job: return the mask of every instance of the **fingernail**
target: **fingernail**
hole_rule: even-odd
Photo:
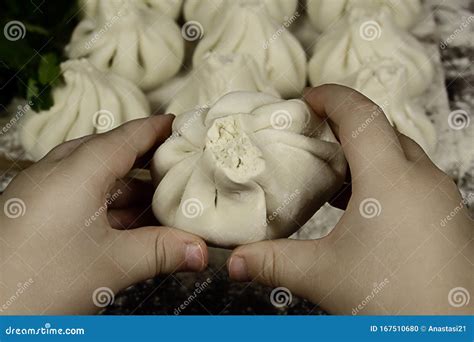
[[[245,261],[243,257],[237,256],[233,256],[230,261],[229,264],[229,272],[230,278],[231,278],[236,281],[245,282],[250,280],[249,274],[248,273],[248,269]]]
[[[194,271],[198,271],[202,270],[204,257],[202,249],[200,245],[195,243],[189,243],[186,248],[185,257],[186,265],[188,270]]]

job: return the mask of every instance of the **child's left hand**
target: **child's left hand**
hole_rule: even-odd
[[[179,271],[200,271],[207,266],[207,249],[203,239],[173,228],[150,226],[129,230],[113,229],[119,226],[130,228],[142,222],[142,215],[146,210],[142,200],[141,184],[136,181],[128,182],[123,180],[139,158],[167,138],[170,133],[173,115],[161,115],[145,119],[132,121],[107,133],[74,140],[58,146],[40,161],[22,172],[14,179],[0,198],[0,275],[0,314],[83,314],[96,312],[108,302],[111,294],[139,281],[164,273]],[[136,206],[136,202],[141,202],[142,208]]]

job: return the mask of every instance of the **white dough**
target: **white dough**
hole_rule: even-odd
[[[405,67],[390,59],[386,59],[363,68],[354,74],[338,83],[348,86],[357,90],[369,98],[382,108],[390,122],[394,126],[402,133],[416,141],[430,156],[435,151],[437,138],[436,131],[433,124],[427,116],[423,108],[412,100],[407,93],[405,87],[407,80],[407,72]]]
[[[212,30],[218,17],[223,15],[226,12],[233,12],[238,11],[241,6],[249,3],[253,3],[260,6],[255,7],[257,14],[264,15],[269,14],[277,23],[283,23],[293,16],[297,8],[298,0],[186,0],[184,6],[184,16],[187,21],[197,21],[203,26],[205,30]]]
[[[265,74],[270,80],[281,96],[286,98],[299,96],[306,83],[306,57],[303,49],[295,37],[285,28],[275,23],[269,16],[259,14],[257,8],[262,5],[251,2],[249,3],[239,3],[240,8],[231,12],[224,11],[219,16],[212,30],[206,33],[197,46],[193,58],[193,65],[196,69],[202,63],[207,53],[216,52],[223,54],[236,54],[251,55]]]
[[[384,10],[375,10],[355,8],[337,24],[335,28],[322,34],[314,49],[314,54],[309,63],[309,75],[310,81],[313,86],[339,81],[363,67],[375,63],[382,58],[391,58],[398,63],[405,66],[407,70],[407,91],[410,97],[419,95],[425,91],[432,81],[434,72],[434,68],[429,56],[425,53],[425,49],[413,36],[394,25],[388,13]]]
[[[420,0],[307,0],[307,10],[308,16],[315,28],[320,31],[331,30],[334,26],[336,22],[340,20],[346,13],[352,11],[354,7],[359,7],[366,8],[370,7],[375,8],[383,8],[388,10],[397,25],[404,29],[408,29],[414,25],[419,17],[422,8]]]
[[[21,122],[21,142],[26,152],[35,160],[40,159],[54,147],[66,141],[95,133],[102,133],[130,120],[145,117],[150,115],[149,105],[144,94],[131,82],[115,74],[101,72],[86,60],[71,60],[60,64],[64,79],[64,84],[53,89],[53,98],[54,104],[50,109],[37,113],[30,111]]]
[[[162,224],[185,230],[201,236],[210,242],[222,246],[231,246],[261,240],[288,237],[307,221],[321,205],[325,203],[342,184],[345,176],[346,164],[341,148],[327,124],[311,112],[302,100],[283,100],[267,94],[254,92],[234,92],[223,96],[210,108],[201,108],[177,116],[173,123],[173,135],[156,151],[152,164],[152,176],[157,187],[153,201],[153,211]]]
[[[86,57],[99,69],[112,71],[136,83],[141,89],[148,90],[155,88],[176,74],[180,69],[184,55],[184,43],[180,29],[172,19],[140,3],[130,2],[123,0],[101,1],[97,4],[97,14],[95,18],[86,18],[81,21],[74,31],[70,42],[66,49],[69,58],[77,58]]]
[[[177,92],[166,111],[169,113],[180,114],[198,107],[211,105],[219,98],[223,95],[230,92],[242,90],[247,91],[258,91],[278,96],[278,92],[274,89],[264,73],[262,73],[258,66],[251,56],[247,55],[223,55],[216,53],[210,53],[205,59],[203,63],[193,70],[187,76],[186,84]]]

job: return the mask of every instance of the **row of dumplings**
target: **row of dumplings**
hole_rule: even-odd
[[[422,105],[422,98],[434,80],[434,66],[425,48],[409,31],[420,19],[421,5],[420,1],[408,0],[391,1],[351,0],[340,0],[324,2],[319,0],[308,0],[308,14],[313,24],[319,29],[324,30],[314,48],[314,53],[308,64],[310,84],[314,86],[331,82],[348,86],[359,91],[368,97],[382,108],[390,121],[400,132],[412,138],[429,154],[434,152],[436,145],[436,132]]]
[[[32,113],[25,118],[21,132],[22,143],[31,158],[39,159],[55,146],[65,141],[89,134],[103,132],[132,119],[149,116],[152,110],[153,94],[165,86],[181,71],[180,81],[170,97],[158,105],[177,115],[200,106],[210,105],[227,92],[240,90],[257,91],[285,98],[298,97],[309,79],[312,86],[330,82],[348,85],[362,92],[382,107],[393,124],[403,133],[411,137],[428,151],[433,150],[436,139],[433,126],[415,99],[425,91],[433,78],[433,66],[420,43],[406,31],[416,23],[421,8],[419,0],[307,0],[307,14],[312,24],[323,33],[318,39],[308,64],[305,50],[289,29],[299,19],[298,0],[185,0],[184,5],[182,0],[83,0],[82,19],[74,31],[66,50],[69,60],[61,65],[65,83],[53,91],[54,107],[41,113]],[[176,22],[182,9],[185,23],[181,29]],[[185,63],[185,54],[191,44],[192,56],[190,63]],[[364,23],[372,24],[362,30]],[[374,26],[376,37],[372,39]]]

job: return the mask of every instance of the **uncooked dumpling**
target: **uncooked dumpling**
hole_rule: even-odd
[[[177,93],[165,112],[179,114],[199,107],[212,105],[218,99],[223,95],[230,92],[242,90],[249,91],[258,91],[270,94],[275,96],[279,96],[277,91],[273,88],[270,82],[258,67],[256,63],[250,55],[223,55],[216,53],[210,53],[205,59],[202,65],[192,71],[187,77],[186,84]]]
[[[436,132],[433,124],[427,116],[423,108],[408,96],[405,87],[407,80],[407,73],[405,67],[390,59],[386,59],[363,68],[354,74],[338,83],[348,86],[357,90],[369,98],[381,107],[389,120],[399,131],[414,140],[429,154],[434,152],[436,145]]]
[[[287,21],[295,14],[297,6],[297,0],[186,0],[184,6],[184,16],[187,21],[197,21],[207,30],[212,30],[217,18],[227,12],[235,13],[237,11],[243,6],[249,3],[255,4],[255,9],[258,15],[270,15],[276,22],[281,23]]]
[[[142,4],[155,10],[162,14],[174,19],[176,19],[179,15],[183,0],[124,0],[132,4]],[[116,0],[80,0],[80,6],[82,11],[86,17],[95,17],[98,11],[97,9],[100,3],[103,2],[118,1]]]
[[[417,22],[422,8],[420,0],[332,0],[307,0],[307,10],[308,16],[315,28],[320,31],[331,30],[336,22],[340,20],[346,13],[352,11],[353,7],[374,8],[384,8],[388,10],[396,24],[402,28],[407,29],[411,27]]]
[[[34,160],[38,160],[53,148],[65,141],[95,133],[102,133],[130,120],[145,117],[150,115],[149,105],[144,94],[131,82],[115,74],[101,72],[87,61],[88,60],[73,60],[62,63],[61,68],[64,79],[64,84],[54,89],[53,94],[54,105],[49,109],[39,113],[29,112],[21,123],[21,139],[23,147]]]
[[[325,203],[342,184],[345,176],[346,163],[340,146],[329,127],[322,119],[313,114],[302,100],[283,100],[267,94],[252,92],[234,92],[225,95],[209,108],[200,108],[178,116],[174,119],[172,136],[156,151],[152,164],[152,176],[157,186],[153,201],[153,211],[162,224],[182,229],[200,236],[212,243],[222,246],[230,246],[268,239],[288,237],[307,221],[321,205]]]
[[[334,28],[323,33],[315,46],[314,54],[309,63],[309,75],[311,84],[315,86],[330,82],[335,82],[339,81],[363,67],[374,63],[383,58],[391,58],[398,63],[405,66],[407,70],[407,82],[406,86],[409,96],[414,96],[422,94],[432,82],[434,70],[432,63],[423,46],[412,36],[394,25],[388,13],[383,10],[377,11],[355,8],[350,12]]]
[[[283,98],[299,96],[306,83],[306,57],[303,49],[295,37],[286,29],[282,30],[269,16],[259,15],[257,8],[262,5],[251,2],[249,3],[241,3],[239,9],[231,12],[225,11],[220,14],[212,31],[206,33],[197,46],[193,58],[193,66],[197,69],[208,52],[217,52],[223,54],[236,54],[251,55]]]
[[[180,69],[184,55],[184,44],[180,29],[172,19],[140,3],[130,2],[121,0],[101,1],[97,4],[97,16],[93,18],[86,18],[82,20],[73,32],[70,44],[65,49],[70,58],[86,57],[96,66],[100,69],[114,72],[132,81],[142,89],[149,90],[158,86],[176,74]]]

